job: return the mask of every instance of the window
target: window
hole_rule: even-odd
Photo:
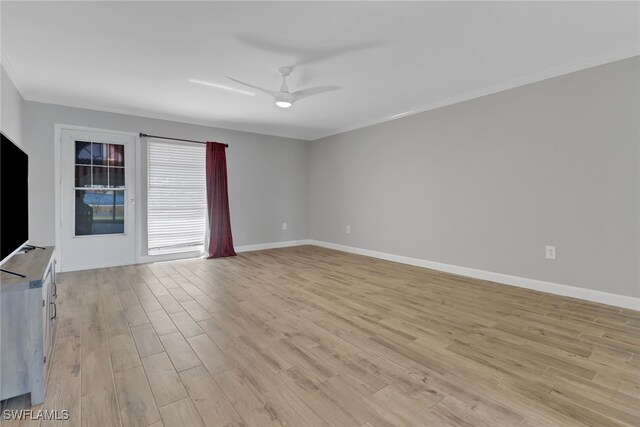
[[[205,146],[197,144],[183,144],[160,141],[150,139],[148,143],[148,209],[147,213],[148,237],[148,254],[153,255],[201,250],[204,243],[206,212],[206,195]]]
[[[124,234],[124,229],[125,168],[124,157],[124,145],[99,143],[83,141],[75,141],[75,236],[110,234]]]

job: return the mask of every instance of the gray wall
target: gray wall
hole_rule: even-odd
[[[481,98],[311,142],[309,190],[309,234],[312,239],[395,254],[636,297],[640,296],[640,176],[639,87],[640,61],[635,57]],[[544,260],[544,245],[557,245],[557,261]],[[352,227],[351,235],[344,232],[346,224]]]
[[[22,146],[22,117],[23,99],[12,81],[6,72],[4,67],[0,66],[0,96],[1,100],[0,107],[0,128],[17,146]]]
[[[24,105],[24,119],[23,140],[30,157],[30,242],[41,245],[55,244],[54,221],[54,123],[120,131],[137,132],[199,140],[212,140],[228,143],[230,147],[227,152],[229,192],[233,236],[235,246],[303,239],[307,238],[307,191],[308,143],[296,140],[153,119],[26,101]],[[288,221],[288,229],[283,232],[281,224]]]
[[[54,123],[222,141],[231,144],[228,154],[230,202],[235,245],[244,245],[310,238],[328,242],[637,297],[640,296],[640,132],[639,128],[640,60],[636,57],[317,141],[313,143],[146,118],[23,101],[2,70],[2,128],[25,147],[31,158],[31,241],[37,244],[54,244]],[[557,245],[558,260],[544,260],[544,245]],[[288,222],[288,231],[280,230],[283,221]],[[352,234],[345,234],[345,225],[352,226]],[[24,115],[21,134],[20,110]]]

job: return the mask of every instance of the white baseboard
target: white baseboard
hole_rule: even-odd
[[[269,243],[249,245],[240,246],[236,246],[235,249],[236,252],[242,252],[255,251],[269,249],[289,247],[304,245],[310,244],[310,240],[295,240],[293,241],[286,241]]]
[[[309,239],[239,246],[235,247],[236,252],[245,252],[305,245],[313,245],[330,249],[367,256],[371,257],[454,274],[504,284],[564,296],[636,310],[640,310],[640,298],[615,294],[533,279],[459,266],[403,256]],[[141,260],[143,262],[164,261],[171,259],[192,258],[197,258],[198,254],[189,253],[157,258],[151,257]],[[110,266],[81,267],[81,269],[112,267]]]
[[[121,267],[138,264],[138,262],[122,264],[122,263],[93,264],[89,264],[80,266],[75,266],[67,267],[63,270],[60,266],[59,268],[60,264],[58,261],[56,269],[56,273],[66,273],[83,271],[87,270],[100,269],[108,268]]]
[[[297,240],[293,241],[285,241],[251,245],[235,246],[234,248],[237,253],[278,248],[290,247],[310,244],[308,240]],[[140,262],[144,263],[151,262],[157,262],[179,260],[184,259],[201,258],[205,257],[201,251],[193,251],[188,252],[169,254],[165,254],[149,256],[144,256],[140,257]]]
[[[139,263],[150,263],[172,261],[186,259],[198,258],[202,256],[200,249],[195,251],[181,252],[164,254],[150,255],[143,255],[139,257]]]
[[[114,264],[104,265],[106,264],[94,265],[77,266],[63,270],[58,269],[57,272],[67,272],[78,271],[101,268],[119,267],[119,266],[149,263],[173,261],[187,259],[202,258],[202,251],[190,251],[184,252],[164,254],[154,255],[146,255],[140,256],[136,262],[131,264]],[[289,247],[311,244],[309,240],[295,240],[251,245],[237,246],[234,248],[236,252],[245,252],[270,249]]]
[[[609,293],[550,282],[475,269],[431,261],[397,255],[359,248],[313,240],[310,240],[306,243],[322,247],[401,263],[445,272],[514,286],[554,294],[576,298],[640,311],[640,298]]]

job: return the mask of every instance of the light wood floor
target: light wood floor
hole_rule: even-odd
[[[44,409],[69,409],[71,425],[178,426],[311,426],[458,425],[463,426],[640,425],[640,312],[633,311],[480,281],[310,246],[239,254],[236,258],[181,261],[96,270],[60,275],[58,304],[59,322],[46,399]],[[24,406],[25,399],[12,399],[4,409]],[[41,422],[41,426],[66,424]],[[39,425],[36,420],[22,425]]]

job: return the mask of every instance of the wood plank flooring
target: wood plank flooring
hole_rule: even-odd
[[[53,422],[33,420],[4,421],[2,425],[165,426],[424,426],[509,426],[640,425],[640,312],[521,289],[310,246],[245,253],[236,257],[216,260],[188,260],[68,273],[59,276],[57,333],[45,404],[31,409],[70,410],[70,420]],[[3,402],[3,409],[23,409],[29,400],[22,397]]]

